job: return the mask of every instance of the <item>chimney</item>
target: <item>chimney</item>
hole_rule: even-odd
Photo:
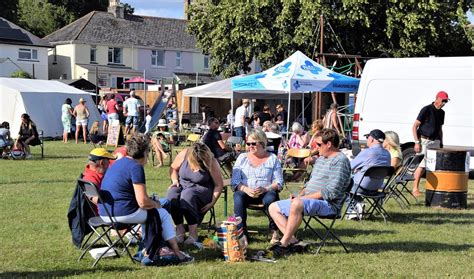
[[[120,18],[123,19],[124,17],[124,7],[121,5],[120,0],[109,0],[109,3],[108,12],[113,14],[116,18]]]

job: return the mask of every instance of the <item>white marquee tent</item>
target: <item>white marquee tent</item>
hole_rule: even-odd
[[[0,122],[6,121],[10,123],[10,130],[12,137],[16,137],[19,131],[21,120],[21,114],[27,113],[36,124],[38,129],[43,131],[45,137],[57,137],[62,136],[63,128],[61,118],[61,107],[66,98],[71,98],[73,106],[78,103],[81,97],[85,99],[90,113],[89,126],[95,121],[100,121],[100,116],[91,96],[88,92],[80,90],[57,81],[28,79],[10,78],[0,78]]]

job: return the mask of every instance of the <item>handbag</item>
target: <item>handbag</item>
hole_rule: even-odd
[[[219,223],[216,231],[218,238],[219,245],[223,254],[225,261],[230,262],[244,262],[245,260],[248,242],[245,236],[241,217],[231,217],[228,221],[224,221]]]

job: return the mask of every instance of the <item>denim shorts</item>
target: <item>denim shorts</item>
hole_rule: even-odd
[[[138,116],[127,116],[126,120],[126,124],[128,125],[133,124],[135,126],[139,125],[138,124]]]
[[[325,216],[335,214],[335,213],[328,202],[324,200],[312,199],[302,199],[303,203],[303,215],[308,216]],[[291,203],[290,199],[283,200],[277,201],[277,205],[278,205],[282,214],[288,217],[290,213]]]

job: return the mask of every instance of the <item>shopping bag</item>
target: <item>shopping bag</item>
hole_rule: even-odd
[[[243,262],[245,261],[247,246],[247,240],[244,231],[241,218],[240,217],[236,217],[228,221],[220,222],[217,227],[216,233],[217,233],[219,245],[221,248],[225,261],[232,262]]]

